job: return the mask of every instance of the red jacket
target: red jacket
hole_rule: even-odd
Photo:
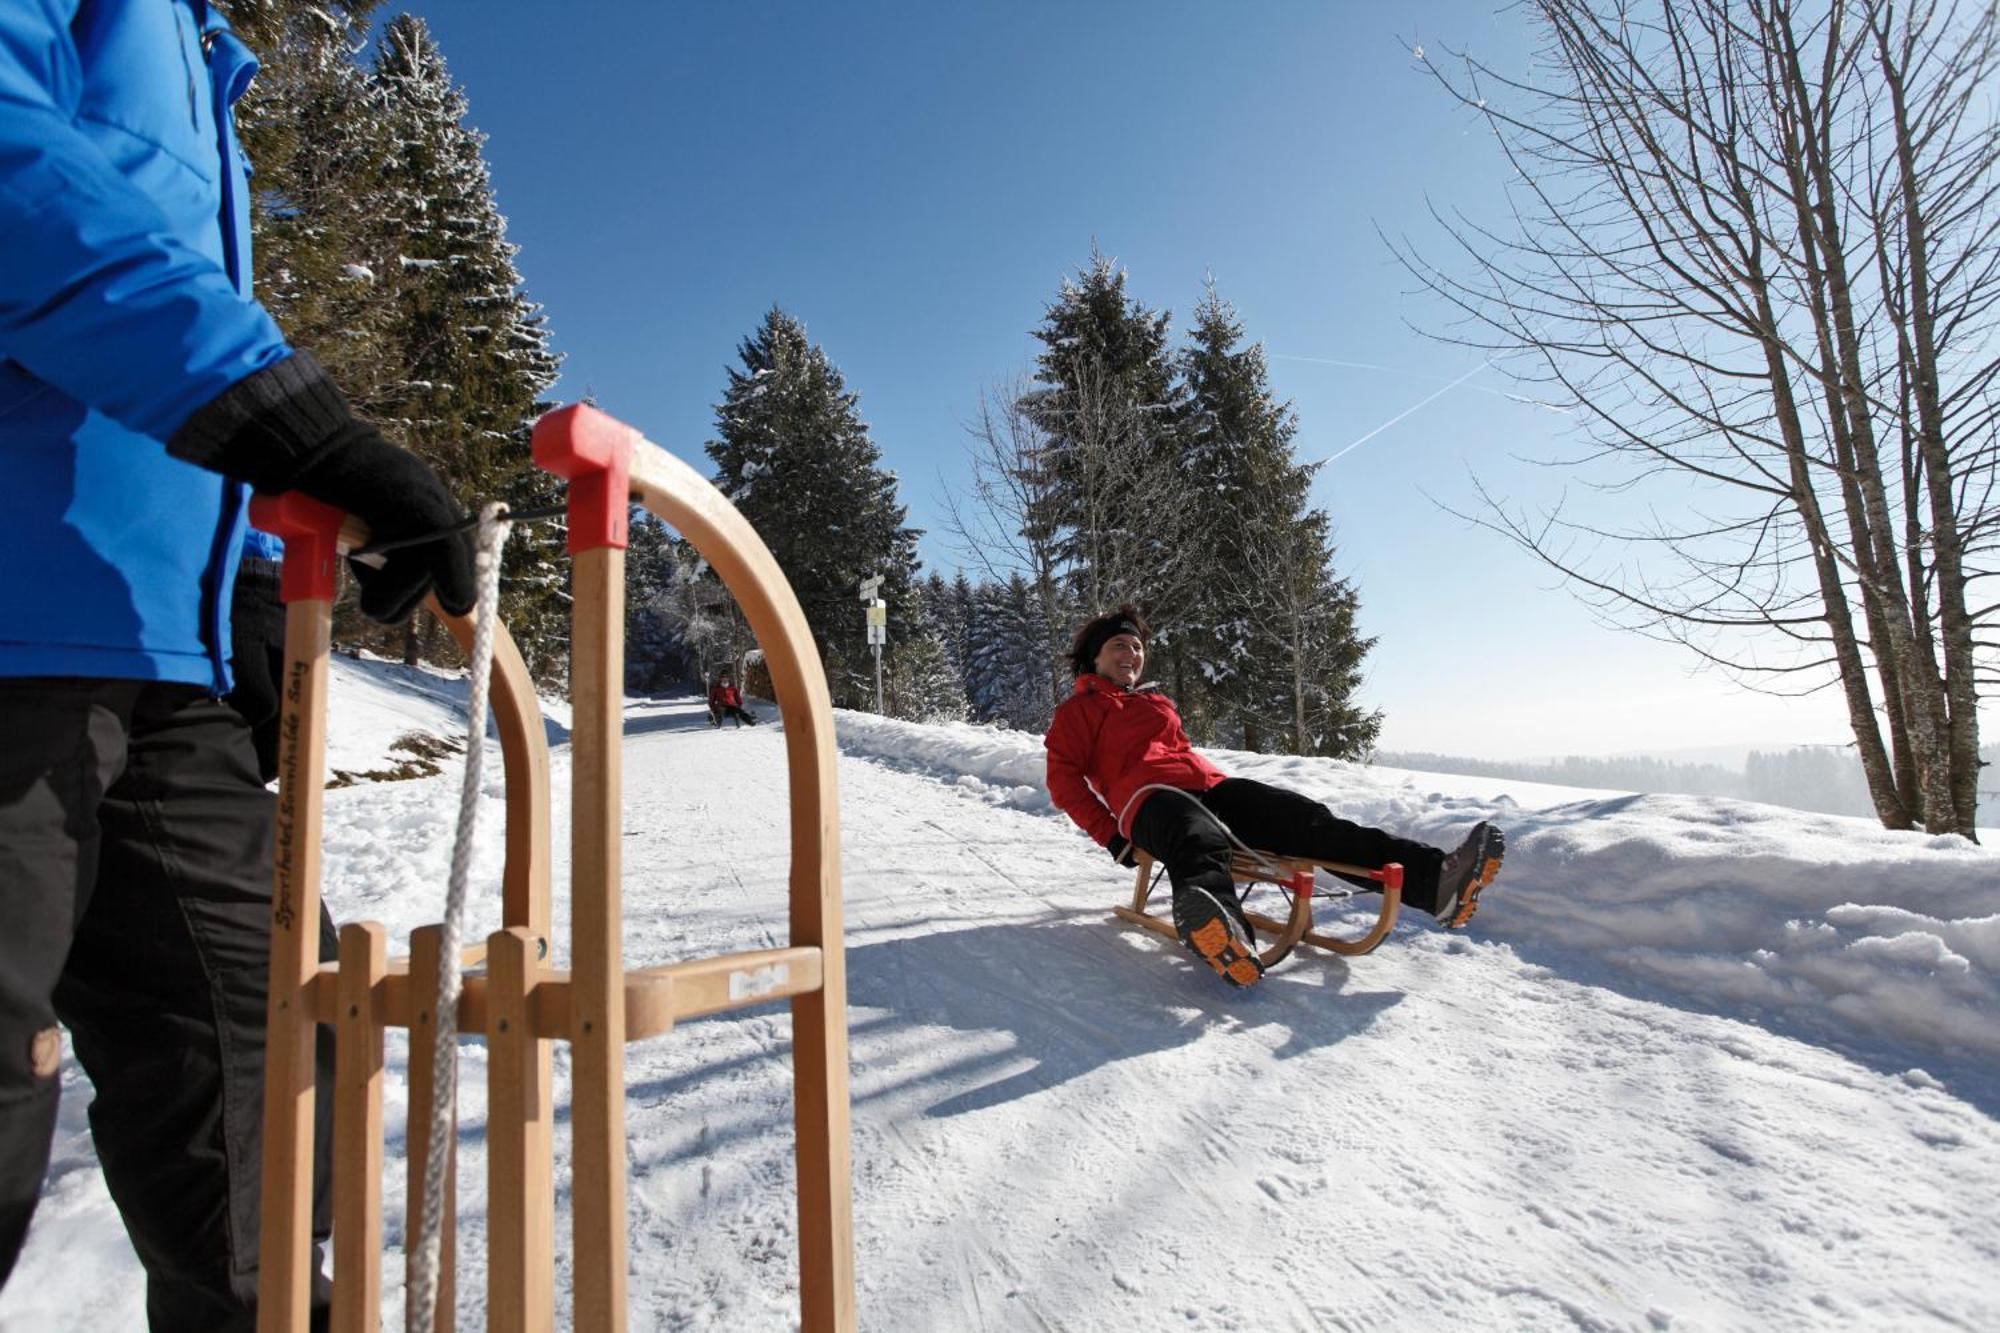
[[[732,707],[740,708],[742,704],[740,692],[734,685],[724,685],[718,682],[710,690],[708,696],[709,706],[713,709]]]
[[[1140,787],[1153,783],[1202,792],[1224,780],[1225,774],[1193,751],[1173,703],[1152,685],[1130,691],[1095,673],[1076,677],[1073,696],[1057,708],[1047,733],[1047,785],[1054,803],[1098,843],[1107,847],[1115,833],[1129,834],[1131,813],[1125,805]]]

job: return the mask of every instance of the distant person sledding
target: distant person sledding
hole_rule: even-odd
[[[1132,606],[1087,621],[1077,632],[1069,654],[1075,677],[1074,694],[1056,710],[1046,736],[1048,789],[1054,802],[1122,866],[1157,858],[1173,885],[1172,933],[1201,960],[1235,986],[1248,986],[1300,939],[1345,953],[1367,952],[1393,925],[1396,888],[1406,889],[1408,902],[1454,929],[1468,922],[1501,863],[1505,840],[1498,826],[1478,822],[1453,852],[1340,819],[1317,801],[1268,784],[1227,776],[1193,750],[1174,705],[1154,684],[1141,684],[1150,629]],[[1314,863],[1386,894],[1382,922],[1368,939],[1354,946],[1309,934]],[[1290,922],[1259,921],[1280,929],[1282,946],[1261,956],[1235,885],[1239,877],[1287,884],[1294,896]],[[1168,934],[1167,925],[1143,913],[1147,889],[1142,879],[1133,909],[1118,914]]]
[[[719,728],[725,720],[733,718],[738,728],[744,724],[757,725],[757,719],[744,707],[742,696],[733,679],[733,672],[726,668],[720,671],[708,694],[708,704],[711,726]]]

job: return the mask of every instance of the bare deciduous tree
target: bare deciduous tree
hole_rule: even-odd
[[[1053,532],[1036,520],[1049,509],[1053,479],[1044,465],[1049,440],[1022,405],[1029,386],[1025,380],[983,391],[976,418],[967,426],[970,492],[962,496],[948,484],[941,489],[946,529],[956,538],[954,549],[980,572],[986,582],[1004,585],[1014,573],[1023,575],[1032,589],[1047,660],[1046,717],[1065,696],[1067,685],[1062,661],[1071,609],[1065,593]]]
[[[1102,363],[1083,356],[1059,395],[1017,384],[988,392],[970,429],[972,486],[965,498],[946,495],[947,523],[961,549],[995,583],[1018,571],[1031,580],[1049,641],[1052,699],[1059,702],[1069,687],[1063,663],[1070,619],[1132,602],[1165,621],[1188,599],[1201,568],[1202,546],[1192,527],[1191,482],[1158,432]]]
[[[677,543],[668,553],[669,567],[659,589],[649,600],[648,607],[673,634],[702,670],[705,677],[720,664],[729,664],[739,682],[745,681],[748,662],[757,642],[735,600],[700,555],[689,546]]]
[[[1946,0],[1833,0],[1804,6],[1785,0],[1529,0],[1547,40],[1533,74],[1511,78],[1470,57],[1433,75],[1493,129],[1516,175],[1507,230],[1439,217],[1470,266],[1458,272],[1396,246],[1409,270],[1468,318],[1451,339],[1486,348],[1553,403],[1575,413],[1592,448],[1571,463],[1612,465],[1615,489],[1664,499],[1639,523],[1506,508],[1482,487],[1482,521],[1549,563],[1614,622],[1683,643],[1756,686],[1785,693],[1839,687],[1877,812],[1884,825],[1973,834],[1978,784],[1978,696],[1996,680],[2000,512],[1996,507],[2000,284],[1995,10]]]
[[[1065,445],[1059,459],[1040,463],[1060,488],[1060,523],[1054,546],[1065,576],[1086,612],[1097,613],[1128,602],[1146,607],[1155,618],[1170,622],[1175,608],[1186,602],[1200,564],[1200,536],[1191,530],[1190,480],[1168,432],[1150,417],[1153,406],[1137,402],[1104,361],[1084,354],[1073,361],[1064,394],[1042,396],[1037,411],[1054,418]]]

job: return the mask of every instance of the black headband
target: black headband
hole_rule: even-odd
[[[1086,639],[1084,655],[1088,662],[1094,663],[1096,658],[1106,644],[1113,638],[1126,633],[1140,640],[1143,646],[1146,637],[1131,619],[1119,616],[1101,625]]]

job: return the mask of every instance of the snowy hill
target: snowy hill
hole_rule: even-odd
[[[1450,936],[1415,918],[1365,960],[1295,955],[1252,992],[1231,992],[1163,941],[1107,923],[1129,879],[1048,805],[1038,736],[840,715],[840,769],[852,1031],[856,1239],[862,1327],[877,1330],[1996,1328],[2000,1316],[2000,852],[1849,820],[1726,801],[1589,792],[1222,752],[1224,770],[1303,789],[1352,817],[1443,843],[1486,816],[1509,828],[1508,865],[1471,929]],[[795,1316],[787,1013],[779,1006],[690,1023],[628,1051],[632,1328],[788,1328]],[[635,966],[783,942],[785,771],[779,728],[711,731],[697,699],[631,700],[626,745],[626,960]],[[21,1267],[0,1299],[0,1329],[142,1327],[141,1278],[93,1165],[85,1118],[89,1086],[71,1061],[50,1183]],[[337,919],[382,919],[397,936],[441,911],[458,772],[449,757],[440,776],[353,785],[328,793],[326,886]],[[448,736],[457,681],[337,661],[334,766],[359,774],[393,766],[400,736]],[[473,1043],[463,1064],[461,1327],[481,1325],[484,1058]],[[497,918],[499,773],[491,772],[475,930]],[[384,1325],[401,1320],[400,1262],[388,1264]],[[400,1124],[404,1053],[392,1042],[390,1123]],[[558,922],[566,915],[566,827],[557,829]],[[405,1183],[396,1161],[384,1189],[395,1232]],[[557,746],[554,786],[566,801],[568,752]]]

